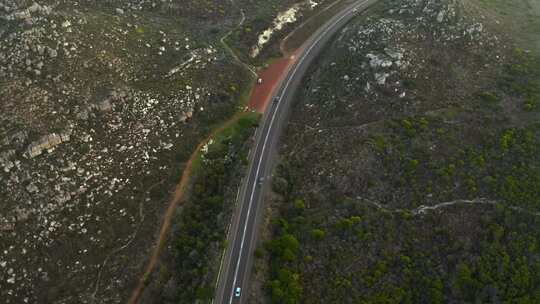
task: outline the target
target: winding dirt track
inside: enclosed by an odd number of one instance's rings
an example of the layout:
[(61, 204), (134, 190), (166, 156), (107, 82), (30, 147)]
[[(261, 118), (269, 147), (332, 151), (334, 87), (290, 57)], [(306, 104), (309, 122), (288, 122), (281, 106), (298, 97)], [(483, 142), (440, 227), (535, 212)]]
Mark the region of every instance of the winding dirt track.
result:
[(199, 154), (199, 152), (206, 143), (224, 130), (236, 123), (243, 113), (244, 112), (239, 112), (214, 131), (204, 140), (199, 144), (191, 155), (185, 166), (180, 182), (176, 187), (175, 191), (168, 208), (163, 218), (162, 224), (156, 244), (144, 272), (141, 276), (138, 283), (131, 296), (128, 302), (130, 304), (134, 304), (138, 303), (146, 285), (145, 280), (150, 277), (156, 266), (159, 260), (161, 252), (166, 243), (167, 238), (175, 212), (179, 204), (183, 202), (186, 191), (187, 192), (190, 180), (192, 174), (193, 164)]
[[(159, 260), (162, 250), (165, 245), (175, 212), (178, 206), (184, 201), (184, 197), (188, 188), (192, 174), (193, 164), (203, 146), (210, 140), (227, 128), (236, 123), (243, 113), (239, 112), (229, 120), (215, 130), (197, 146), (187, 162), (180, 181), (176, 188), (173, 196), (163, 219), (158, 238), (150, 259), (145, 269), (144, 273), (140, 276), (139, 281), (130, 298), (127, 304), (138, 304), (146, 285), (146, 280), (150, 277), (156, 266)], [(248, 107), (262, 114), (270, 100), (273, 91), (285, 73), (293, 59), (289, 58), (283, 58), (278, 60), (267, 69), (263, 70), (259, 73), (259, 77), (264, 79), (263, 84), (257, 86), (252, 90), (249, 105)]]
[[(162, 250), (165, 245), (175, 212), (178, 206), (183, 202), (192, 174), (193, 164), (203, 146), (218, 134), (238, 121), (244, 112), (239, 112), (214, 131), (197, 146), (187, 162), (180, 181), (176, 188), (173, 196), (163, 219), (158, 238), (150, 259), (145, 269), (144, 273), (140, 276), (139, 281), (130, 298), (127, 304), (138, 304), (146, 285), (145, 280), (150, 277), (156, 266), (159, 260)], [(282, 58), (276, 61), (266, 69), (260, 71), (258, 77), (263, 78), (263, 84), (255, 86), (252, 91), (248, 107), (260, 113), (263, 113), (274, 91), (287, 70), (289, 66), (293, 62), (294, 56), (290, 57)]]
[[(237, 122), (243, 113), (239, 112), (214, 131), (197, 146), (187, 162), (180, 181), (175, 190), (174, 194), (164, 215), (158, 238), (147, 265), (128, 301), (128, 304), (138, 304), (141, 297), (148, 282), (146, 282), (151, 276), (159, 261), (162, 250), (166, 243), (168, 235), (177, 207), (184, 201), (186, 192), (187, 192), (192, 174), (193, 164), (197, 157), (201, 149), (207, 142), (225, 129)], [(266, 68), (258, 71), (258, 77), (262, 79), (263, 83), (259, 85), (255, 85), (251, 92), (248, 108), (259, 113), (264, 113), (276, 89), (286, 75), (288, 70), (296, 62), (296, 51), (289, 51), (287, 55), (276, 60)], [(305, 26), (305, 22), (298, 27)], [(290, 39), (290, 35), (283, 40)], [(242, 18), (240, 25), (244, 22)], [(247, 68), (252, 71), (249, 67)]]

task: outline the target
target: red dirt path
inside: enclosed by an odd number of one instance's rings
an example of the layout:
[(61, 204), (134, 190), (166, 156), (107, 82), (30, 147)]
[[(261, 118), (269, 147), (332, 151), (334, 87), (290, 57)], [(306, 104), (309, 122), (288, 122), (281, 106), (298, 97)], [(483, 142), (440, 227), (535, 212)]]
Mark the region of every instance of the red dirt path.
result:
[(249, 108), (260, 113), (264, 112), (275, 90), (283, 78), (287, 75), (287, 71), (294, 61), (295, 55), (293, 55), (281, 58), (275, 61), (267, 68), (263, 69), (258, 72), (258, 77), (264, 81), (260, 84), (256, 84), (252, 90), (250, 100), (248, 104)]
[[(191, 156), (183, 172), (180, 182), (177, 186), (168, 208), (164, 216), (157, 242), (152, 251), (150, 259), (144, 272), (131, 295), (128, 304), (138, 304), (150, 277), (158, 264), (161, 252), (165, 244), (174, 214), (178, 205), (182, 203), (190, 181), (193, 163), (203, 145), (226, 128), (236, 122), (242, 113), (238, 113), (220, 127), (213, 131), (211, 135), (200, 143)], [(281, 58), (272, 63), (269, 67), (259, 71), (258, 77), (263, 79), (263, 83), (255, 85), (252, 91), (248, 107), (260, 113), (264, 112), (275, 90), (283, 78), (287, 75), (287, 71), (294, 62), (295, 54)]]
[(203, 146), (224, 130), (237, 122), (242, 116), (244, 112), (239, 112), (218, 128), (213, 131), (208, 137), (199, 143), (195, 150), (191, 155), (185, 166), (181, 179), (175, 190), (174, 194), (170, 202), (163, 219), (157, 242), (152, 250), (151, 257), (143, 274), (139, 279), (137, 285), (131, 295), (128, 304), (138, 304), (145, 288), (148, 284), (148, 280), (151, 276), (159, 262), (160, 255), (167, 239), (177, 207), (184, 202), (186, 193), (188, 190), (190, 180), (193, 168), (193, 164)]

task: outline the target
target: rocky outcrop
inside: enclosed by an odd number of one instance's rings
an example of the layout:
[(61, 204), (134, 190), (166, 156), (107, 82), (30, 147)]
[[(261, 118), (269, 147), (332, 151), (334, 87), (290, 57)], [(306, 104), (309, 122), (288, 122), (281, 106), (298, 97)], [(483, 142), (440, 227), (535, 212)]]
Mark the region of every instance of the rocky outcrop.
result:
[(180, 121), (183, 123), (187, 122), (188, 120), (192, 118), (193, 114), (193, 111), (188, 111), (184, 113), (183, 113), (180, 118)]
[[(39, 4), (34, 2), (32, 5), (27, 8), (17, 10), (8, 15), (3, 18), (7, 20), (27, 20), (31, 19), (35, 15), (49, 15), (52, 11), (51, 7), (39, 5)], [(5, 4), (0, 3), (0, 9), (3, 9), (5, 11), (9, 11), (11, 8)]]
[(29, 158), (34, 158), (42, 154), (44, 150), (49, 150), (53, 149), (57, 146), (64, 142), (70, 141), (70, 132), (60, 134), (52, 133), (44, 136), (40, 139), (30, 144), (27, 149), (26, 154)]
[(0, 167), (2, 167), (5, 172), (9, 172), (15, 165), (13, 161), (11, 159), (15, 154), (15, 150), (8, 150), (8, 151), (1, 153), (0, 154)]
[(91, 112), (95, 111), (104, 113), (109, 112), (113, 110), (113, 102), (118, 101), (123, 99), (128, 95), (123, 91), (112, 91), (107, 97), (96, 103), (93, 103), (86, 106), (76, 114), (78, 119), (87, 120)]

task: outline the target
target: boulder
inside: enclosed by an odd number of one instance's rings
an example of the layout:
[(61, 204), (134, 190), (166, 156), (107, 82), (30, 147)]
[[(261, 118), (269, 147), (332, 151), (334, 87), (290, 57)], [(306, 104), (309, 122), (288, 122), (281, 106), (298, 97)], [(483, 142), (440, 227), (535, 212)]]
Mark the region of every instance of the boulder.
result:
[(21, 10), (14, 13), (13, 16), (16, 20), (21, 20), (30, 19), (32, 17), (30, 11), (27, 9), (23, 9), (25, 10)]
[(27, 147), (26, 155), (30, 158), (36, 157), (42, 154), (44, 150), (49, 150), (54, 148), (62, 143), (70, 140), (70, 134), (66, 133), (60, 134), (53, 133), (46, 135), (39, 139), (39, 140), (32, 143)]

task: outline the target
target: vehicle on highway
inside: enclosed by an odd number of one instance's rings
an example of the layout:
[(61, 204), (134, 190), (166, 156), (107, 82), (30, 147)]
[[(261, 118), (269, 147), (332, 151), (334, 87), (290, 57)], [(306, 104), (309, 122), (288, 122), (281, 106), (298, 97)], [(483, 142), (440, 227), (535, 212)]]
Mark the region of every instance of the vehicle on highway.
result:
[(240, 297), (241, 292), (241, 288), (240, 287), (236, 287), (235, 292), (235, 297)]
[(264, 177), (260, 177), (258, 180), (258, 185), (261, 186), (262, 185), (264, 181)]
[(278, 103), (280, 101), (281, 97), (279, 96), (275, 96), (273, 100), (274, 103)]

